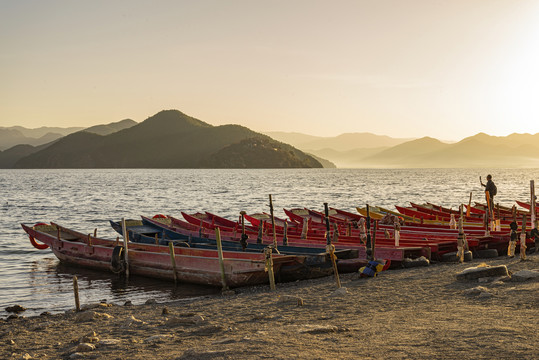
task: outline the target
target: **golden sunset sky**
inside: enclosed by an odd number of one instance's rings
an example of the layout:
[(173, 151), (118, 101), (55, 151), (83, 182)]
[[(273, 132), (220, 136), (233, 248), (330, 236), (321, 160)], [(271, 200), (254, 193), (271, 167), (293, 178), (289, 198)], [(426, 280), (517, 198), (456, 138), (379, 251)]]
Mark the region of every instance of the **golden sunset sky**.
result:
[(243, 125), (257, 131), (292, 131), (321, 136), (331, 136), (351, 132), (368, 132), (395, 137), (432, 137), (454, 141), (482, 132), (492, 135), (539, 132), (539, 0), (442, 0), (264, 1), (253, 0), (137, 1), (0, 0), (0, 126), (18, 125), (30, 128), (45, 126), (91, 126), (130, 118), (139, 122), (163, 109), (175, 109), (214, 125), (233, 123)]

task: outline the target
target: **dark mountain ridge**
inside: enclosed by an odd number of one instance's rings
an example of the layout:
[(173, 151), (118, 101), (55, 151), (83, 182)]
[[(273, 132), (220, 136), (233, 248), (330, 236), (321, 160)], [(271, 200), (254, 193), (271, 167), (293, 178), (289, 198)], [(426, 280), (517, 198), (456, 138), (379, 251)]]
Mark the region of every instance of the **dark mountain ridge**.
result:
[(276, 141), (265, 135), (257, 133), (240, 125), (231, 125), (213, 126), (202, 121), (186, 115), (177, 110), (164, 110), (138, 124), (107, 135), (99, 135), (83, 131), (68, 135), (47, 147), (20, 159), (13, 166), (17, 168), (215, 168), (222, 167), (245, 168), (317, 167), (323, 166), (312, 157), (286, 144)]

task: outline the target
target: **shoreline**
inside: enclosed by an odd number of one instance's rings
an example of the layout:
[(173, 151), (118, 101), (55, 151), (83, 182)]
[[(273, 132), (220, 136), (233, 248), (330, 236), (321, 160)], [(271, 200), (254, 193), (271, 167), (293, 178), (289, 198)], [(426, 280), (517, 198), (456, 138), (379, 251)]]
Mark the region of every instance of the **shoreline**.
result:
[(456, 274), (466, 268), (484, 263), (491, 265), (505, 265), (512, 274), (521, 270), (539, 270), (539, 253), (527, 255), (528, 261), (502, 256), (491, 259), (477, 259), (464, 263), (437, 263), (426, 267), (395, 269), (382, 272), (375, 278), (359, 278), (358, 273), (340, 274), (340, 280), (345, 290), (337, 291), (334, 276), (279, 284), (274, 292), (266, 285), (235, 289), (228, 294), (161, 303), (157, 300), (134, 306), (99, 304), (78, 313), (73, 310), (58, 314), (0, 320), (1, 358), (46, 359), (98, 358), (115, 359), (286, 359), (431, 358), (445, 359), (464, 358), (484, 359), (497, 358), (506, 359), (539, 357), (537, 320), (539, 316), (539, 280), (518, 281), (507, 279), (456, 281)]

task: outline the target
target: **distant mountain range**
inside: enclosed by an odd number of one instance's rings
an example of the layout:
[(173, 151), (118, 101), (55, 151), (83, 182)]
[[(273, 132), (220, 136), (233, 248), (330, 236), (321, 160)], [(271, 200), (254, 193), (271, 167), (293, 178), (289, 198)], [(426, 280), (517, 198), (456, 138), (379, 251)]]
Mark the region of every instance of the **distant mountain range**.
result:
[(274, 140), (267, 136), (238, 125), (213, 126), (202, 121), (188, 116), (176, 110), (162, 111), (138, 124), (132, 120), (126, 120), (116, 123), (98, 126), (74, 132), (46, 144), (37, 146), (29, 145), (18, 145), (0, 152), (0, 167), (7, 168), (200, 168), (299, 168), (322, 167), (321, 163), (314, 158), (291, 146)]
[(288, 141), (293, 145), (306, 152), (328, 160), (340, 167), (353, 168), (431, 168), (480, 167), (524, 167), (531, 168), (539, 167), (539, 134), (513, 134), (503, 137), (492, 136), (482, 133), (469, 137), (457, 142), (449, 143), (427, 137), (416, 139), (398, 139), (366, 133), (353, 133), (332, 137), (324, 137), (306, 136), (302, 134), (290, 133), (272, 132), (267, 134), (281, 141)]
[(140, 123), (128, 119), (105, 125), (100, 125), (89, 128), (51, 128), (27, 129), (20, 127), (0, 128), (0, 155), (0, 168), (91, 168), (95, 167), (118, 168), (265, 168), (298, 167), (391, 168), (486, 167), (539, 167), (539, 134), (512, 134), (503, 138), (480, 133), (452, 144), (428, 137), (417, 139), (395, 138), (367, 133), (348, 133), (333, 137), (320, 137), (298, 133), (276, 132), (258, 133), (239, 125), (213, 126), (175, 110), (165, 110)]
[(412, 138), (392, 138), (388, 136), (378, 135), (370, 133), (347, 133), (332, 137), (322, 137), (307, 135), (295, 132), (265, 132), (265, 134), (277, 140), (284, 142), (301, 149), (317, 150), (324, 149), (330, 149), (341, 152), (351, 151), (359, 149), (370, 148), (380, 148), (391, 147), (414, 139)]
[(87, 128), (75, 127), (64, 128), (54, 127), (42, 127), (34, 129), (29, 129), (19, 126), (9, 127), (0, 127), (0, 150), (4, 150), (17, 145), (24, 144), (37, 146), (49, 143), (62, 137), (81, 130), (101, 135), (106, 135), (132, 126), (136, 124), (135, 120), (127, 119), (117, 122), (111, 123), (107, 125), (98, 125)]

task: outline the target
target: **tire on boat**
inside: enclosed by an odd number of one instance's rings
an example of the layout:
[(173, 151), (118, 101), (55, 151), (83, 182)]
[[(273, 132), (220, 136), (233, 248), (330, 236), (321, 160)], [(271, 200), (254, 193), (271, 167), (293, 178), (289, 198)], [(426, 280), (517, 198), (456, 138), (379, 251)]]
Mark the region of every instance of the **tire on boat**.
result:
[(476, 250), (474, 253), (474, 257), (477, 258), (495, 258), (499, 256), (497, 249), (484, 249), (480, 250)]
[[(450, 252), (442, 255), (441, 260), (441, 261), (446, 262), (457, 262), (459, 261), (457, 257), (457, 252)], [(464, 261), (467, 262), (471, 261), (473, 259), (473, 255), (471, 251), (465, 251), (464, 254)]]
[(112, 253), (111, 260), (111, 270), (115, 273), (124, 273), (125, 271), (125, 254), (123, 246), (115, 246)]
[[(43, 250), (49, 248), (49, 245), (43, 243), (38, 243), (35, 239), (35, 238), (29, 235), (29, 239), (31, 243), (36, 249)], [(48, 226), (50, 225), (42, 222), (39, 223), (36, 223), (33, 227), (33, 229), (40, 226)]]

